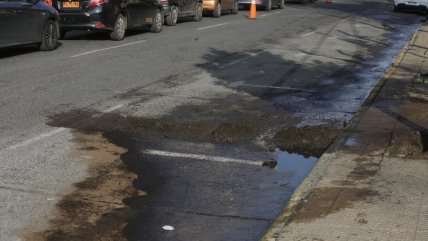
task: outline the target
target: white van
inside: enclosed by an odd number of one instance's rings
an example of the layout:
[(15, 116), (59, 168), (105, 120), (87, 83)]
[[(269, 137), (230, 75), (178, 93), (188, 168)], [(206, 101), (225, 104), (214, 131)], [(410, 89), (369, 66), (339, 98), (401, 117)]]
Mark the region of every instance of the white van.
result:
[(397, 12), (403, 10), (409, 10), (420, 11), (426, 13), (428, 9), (428, 0), (394, 0), (394, 12)]

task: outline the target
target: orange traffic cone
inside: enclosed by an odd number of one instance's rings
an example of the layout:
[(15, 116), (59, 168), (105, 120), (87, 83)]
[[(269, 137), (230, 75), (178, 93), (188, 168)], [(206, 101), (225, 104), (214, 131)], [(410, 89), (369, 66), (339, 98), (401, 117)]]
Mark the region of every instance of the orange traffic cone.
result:
[(248, 19), (257, 19), (256, 6), (255, 0), (253, 0), (251, 3), (249, 17), (248, 15)]

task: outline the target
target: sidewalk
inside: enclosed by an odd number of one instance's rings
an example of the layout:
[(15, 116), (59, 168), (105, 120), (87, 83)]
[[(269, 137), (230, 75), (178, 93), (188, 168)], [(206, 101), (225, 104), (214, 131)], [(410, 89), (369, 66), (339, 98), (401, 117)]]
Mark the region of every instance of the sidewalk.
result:
[(339, 240), (375, 240), (379, 241), (384, 240), (428, 240), (428, 84), (422, 84), (416, 76), (420, 71), (428, 73), (428, 26), (423, 26), (415, 35), (408, 46), (399, 57), (395, 65), (380, 83), (378, 90), (373, 92), (371, 97), (361, 109), (353, 126), (344, 132), (321, 158), (310, 175), (296, 191), (284, 213), (262, 240), (289, 241), (312, 240), (320, 241)]

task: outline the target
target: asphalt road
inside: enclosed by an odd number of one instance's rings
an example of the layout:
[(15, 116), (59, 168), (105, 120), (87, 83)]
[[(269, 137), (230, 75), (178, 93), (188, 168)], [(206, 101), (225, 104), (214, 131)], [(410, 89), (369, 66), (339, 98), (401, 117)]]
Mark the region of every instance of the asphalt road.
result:
[[(261, 163), (277, 159), (282, 154), (269, 140), (282, 128), (309, 125), (325, 125), (340, 129), (351, 119), (370, 92), (418, 27), (422, 18), (414, 14), (394, 14), (389, 1), (351, 1), (339, 0), (330, 5), (320, 2), (305, 5), (289, 3), (284, 10), (260, 11), (256, 21), (246, 20), (247, 10), (235, 15), (226, 15), (218, 19), (206, 17), (200, 23), (184, 21), (174, 27), (167, 27), (159, 34), (133, 30), (122, 42), (111, 42), (105, 34), (78, 32), (71, 33), (54, 52), (39, 52), (30, 47), (0, 50), (0, 206), (0, 240), (48, 239), (55, 240), (92, 240), (89, 234), (97, 233), (96, 240), (103, 240), (102, 233), (129, 240), (257, 240), (262, 236), (313, 163), (310, 157), (306, 168), (291, 171), (262, 167)], [(101, 132), (104, 139), (97, 138), (98, 143), (108, 142), (128, 150), (113, 158), (137, 176), (127, 182), (131, 187), (145, 193), (117, 192), (118, 202), (105, 202), (115, 206), (92, 207), (95, 218), (83, 215), (75, 223), (64, 215), (84, 211), (62, 204), (69, 199), (101, 204), (109, 196), (101, 195), (97, 200), (89, 198), (91, 190), (72, 185), (100, 175), (103, 163), (88, 163), (88, 159), (100, 159), (108, 149), (98, 148), (95, 155), (79, 135), (90, 135)], [(101, 216), (119, 211), (120, 223), (113, 228)], [(172, 225), (177, 229), (167, 232), (160, 228), (164, 225)], [(113, 235), (104, 230), (120, 229)], [(54, 223), (64, 226), (62, 234)]]

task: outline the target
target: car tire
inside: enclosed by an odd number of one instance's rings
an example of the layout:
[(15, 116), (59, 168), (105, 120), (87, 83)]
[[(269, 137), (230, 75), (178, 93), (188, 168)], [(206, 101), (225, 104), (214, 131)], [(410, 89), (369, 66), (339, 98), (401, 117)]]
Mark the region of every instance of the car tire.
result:
[(202, 4), (200, 3), (198, 3), (195, 9), (194, 21), (199, 22), (202, 20), (203, 10)]
[(394, 5), (393, 10), (393, 12), (399, 12), (400, 11), (398, 7)]
[(118, 41), (123, 40), (125, 36), (125, 34), (127, 27), (127, 18), (122, 14), (118, 14), (117, 18), (116, 19), (114, 29), (110, 34), (110, 36), (111, 40)]
[(280, 0), (280, 4), (278, 6), (279, 9), (283, 9), (285, 6), (284, 0)]
[(213, 12), (213, 17), (215, 18), (219, 18), (221, 16), (222, 10), (221, 2), (219, 0)]
[(62, 40), (65, 39), (65, 37), (68, 31), (61, 30), (60, 33), (60, 37), (58, 38)]
[(49, 20), (46, 23), (42, 33), (42, 37), (41, 42), (39, 48), (43, 51), (50, 51), (56, 49), (58, 44), (59, 30), (59, 25), (57, 21)]
[(172, 6), (171, 9), (170, 14), (165, 18), (166, 22), (167, 25), (170, 26), (175, 26), (177, 24), (178, 16), (178, 8), (174, 6)]
[(232, 10), (232, 14), (236, 14), (234, 15), (238, 14), (239, 10), (239, 3), (240, 2), (236, 1), (234, 3), (234, 8)]
[(150, 31), (154, 33), (158, 33), (162, 31), (163, 20), (163, 16), (162, 12), (158, 9), (157, 9), (153, 18), (153, 24), (151, 26)]
[(272, 7), (272, 0), (264, 0), (267, 1), (264, 7), (265, 11), (271, 11)]

